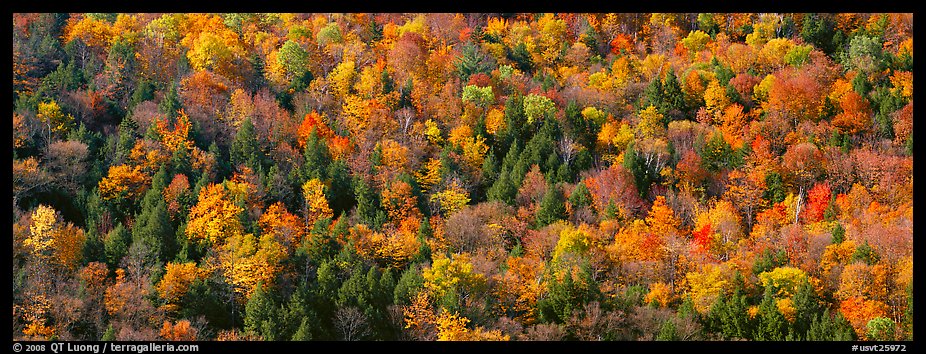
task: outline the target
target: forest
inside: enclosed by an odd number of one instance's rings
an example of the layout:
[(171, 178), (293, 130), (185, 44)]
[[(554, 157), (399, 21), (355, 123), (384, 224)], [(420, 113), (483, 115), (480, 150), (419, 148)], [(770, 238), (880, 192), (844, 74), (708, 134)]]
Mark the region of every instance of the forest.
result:
[(342, 14), (234, 13), (13, 13), (12, 18), (12, 336), (14, 340), (160, 341), (905, 341), (913, 339), (913, 15), (909, 13), (350, 13)]

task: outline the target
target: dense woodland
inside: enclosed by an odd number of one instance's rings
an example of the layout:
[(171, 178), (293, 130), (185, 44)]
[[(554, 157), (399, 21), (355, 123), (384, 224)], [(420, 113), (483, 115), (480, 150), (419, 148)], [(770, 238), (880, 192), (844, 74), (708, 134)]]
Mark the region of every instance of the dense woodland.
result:
[(12, 338), (40, 340), (815, 340), (912, 340), (913, 216), (913, 15), (907, 14), (175, 14), (13, 14)]

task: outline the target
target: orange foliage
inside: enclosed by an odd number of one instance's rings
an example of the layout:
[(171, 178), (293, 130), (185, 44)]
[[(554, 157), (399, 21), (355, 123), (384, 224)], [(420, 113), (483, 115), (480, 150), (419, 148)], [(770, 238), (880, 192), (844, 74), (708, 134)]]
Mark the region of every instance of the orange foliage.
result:
[(159, 333), (162, 338), (169, 341), (195, 341), (197, 338), (197, 331), (195, 328), (191, 328), (189, 320), (180, 320), (171, 325), (170, 321), (165, 321)]
[(871, 319), (879, 317), (886, 317), (888, 312), (888, 306), (880, 301), (868, 300), (858, 296), (853, 296), (840, 302), (839, 307), (839, 311), (850, 323), (860, 339), (865, 340), (867, 332), (867, 324)]
[(270, 234), (291, 253), (302, 242), (305, 235), (305, 229), (298, 217), (287, 210), (283, 203), (277, 202), (268, 207), (261, 216), (258, 222), (262, 234)]
[(314, 130), (318, 136), (318, 137), (328, 141), (334, 136), (334, 132), (326, 125), (322, 116), (315, 111), (311, 111), (313, 112), (306, 114), (297, 131), (297, 142), (300, 149), (305, 148), (305, 144), (312, 131)]

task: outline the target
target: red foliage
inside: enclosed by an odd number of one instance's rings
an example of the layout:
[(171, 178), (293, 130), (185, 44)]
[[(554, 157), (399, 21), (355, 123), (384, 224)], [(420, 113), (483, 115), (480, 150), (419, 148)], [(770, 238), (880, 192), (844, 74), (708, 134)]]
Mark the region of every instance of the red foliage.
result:
[(807, 206), (802, 212), (802, 216), (806, 222), (816, 222), (822, 220), (825, 210), (829, 204), (831, 197), (831, 190), (829, 184), (825, 182), (815, 184), (813, 188), (809, 191), (807, 201)]
[(694, 244), (698, 246), (698, 250), (702, 252), (707, 253), (710, 247), (712, 231), (711, 224), (707, 223), (700, 229), (692, 232)]

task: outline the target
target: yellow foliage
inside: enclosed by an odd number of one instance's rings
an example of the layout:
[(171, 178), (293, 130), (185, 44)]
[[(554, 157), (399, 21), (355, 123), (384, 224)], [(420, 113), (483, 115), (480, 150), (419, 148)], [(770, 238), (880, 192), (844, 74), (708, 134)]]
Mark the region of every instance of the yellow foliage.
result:
[(552, 257), (551, 264), (559, 263), (564, 255), (568, 252), (574, 253), (579, 255), (583, 255), (587, 253), (591, 246), (591, 242), (587, 228), (587, 226), (583, 225), (578, 228), (567, 226), (560, 232), (558, 241), (552, 253)]
[(346, 58), (328, 73), (327, 80), (332, 86), (335, 94), (339, 97), (347, 97), (354, 85), (353, 82), (356, 76), (356, 67), (354, 62), (351, 58)]
[(704, 314), (721, 294), (728, 294), (731, 290), (733, 275), (729, 266), (726, 264), (707, 264), (698, 271), (686, 273), (686, 282), (689, 288), (687, 293), (692, 299), (695, 309), (700, 313)]
[(402, 171), (404, 171), (407, 166), (408, 162), (409, 149), (392, 139), (386, 139), (381, 142), (382, 156), (382, 162), (385, 166)]
[(30, 297), (26, 306), (23, 306), (23, 316), (27, 324), (23, 330), (23, 334), (28, 337), (44, 340), (47, 340), (55, 335), (55, 329), (46, 325), (46, 316), (51, 308), (51, 304), (44, 294), (38, 294)]
[(891, 88), (892, 93), (898, 94), (902, 97), (907, 98), (912, 98), (913, 90), (913, 76), (912, 72), (906, 71), (895, 71), (893, 75), (889, 78), (893, 87), (892, 90)]
[(456, 211), (461, 209), (468, 204), (470, 200), (468, 192), (462, 187), (458, 181), (454, 180), (445, 189), (440, 192), (436, 193), (431, 196), (430, 201), (438, 204), (440, 209), (447, 215), (451, 214)]
[(325, 218), (330, 218), (333, 216), (333, 212), (330, 208), (324, 193), (325, 185), (316, 177), (305, 182), (302, 186), (303, 198), (306, 208), (307, 222), (312, 225), (319, 220)]
[(402, 268), (417, 254), (420, 247), (420, 243), (417, 237), (418, 220), (414, 218), (407, 218), (402, 221), (398, 230), (387, 233), (373, 231), (363, 224), (355, 225), (350, 231), (350, 236), (358, 253), (365, 258), (384, 263), (389, 266), (397, 268)]
[(640, 120), (636, 128), (636, 133), (641, 137), (654, 138), (666, 135), (666, 129), (662, 122), (664, 117), (660, 112), (658, 112), (655, 106), (651, 105), (638, 113), (640, 118)]
[(43, 125), (47, 127), (43, 128), (50, 134), (62, 134), (67, 132), (71, 127), (73, 125), (74, 117), (69, 114), (65, 115), (55, 100), (49, 102), (39, 102), (38, 104), (36, 116)]
[(178, 118), (172, 129), (167, 127), (167, 121), (160, 119), (156, 121), (156, 130), (161, 138), (161, 143), (172, 153), (180, 149), (190, 149), (193, 145), (188, 139), (189, 132), (191, 125), (189, 118), (181, 108)]
[(501, 331), (497, 330), (486, 331), (481, 327), (471, 330), (465, 326), (471, 321), (465, 317), (445, 311), (435, 320), (438, 331), (438, 341), (507, 341), (511, 338), (507, 335), (502, 335)]
[(53, 235), (57, 222), (57, 213), (53, 208), (43, 204), (38, 206), (33, 212), (32, 217), (32, 223), (29, 236), (22, 243), (31, 249), (32, 254), (37, 257), (47, 257), (49, 252), (54, 245), (55, 239)]
[(681, 221), (676, 216), (673, 209), (667, 205), (664, 196), (657, 196), (645, 220), (651, 233), (662, 236), (675, 235), (679, 234), (679, 226), (681, 225)]
[(98, 184), (98, 188), (101, 198), (108, 201), (113, 199), (132, 200), (139, 198), (147, 188), (146, 182), (147, 178), (138, 167), (132, 168), (124, 164), (110, 167), (107, 176), (102, 179)]
[(486, 132), (492, 135), (494, 135), (503, 130), (506, 126), (504, 112), (496, 108), (491, 108), (488, 112), (485, 120)]
[(241, 301), (246, 301), (260, 283), (266, 286), (272, 285), (277, 274), (283, 268), (280, 264), (285, 256), (285, 249), (270, 235), (263, 235), (258, 239), (252, 234), (236, 233), (227, 237), (226, 242), (220, 249), (218, 253), (218, 258), (222, 272), (236, 293), (243, 295)]
[(628, 146), (630, 142), (634, 140), (634, 130), (629, 126), (631, 125), (621, 122), (609, 121), (603, 125), (597, 137), (599, 143), (605, 146), (612, 146), (616, 147), (618, 151), (623, 151)]
[(795, 293), (802, 282), (809, 279), (807, 274), (802, 270), (797, 268), (785, 266), (776, 268), (771, 271), (767, 271), (759, 274), (759, 278), (763, 286), (767, 288), (771, 287), (776, 290), (776, 296), (783, 298), (789, 298)]
[(705, 107), (717, 123), (722, 113), (730, 103), (730, 99), (727, 97), (725, 89), (719, 84), (718, 80), (713, 80), (709, 82), (704, 94)]
[(190, 209), (186, 231), (187, 236), (192, 240), (201, 242), (207, 240), (213, 243), (217, 243), (232, 234), (239, 233), (243, 230), (237, 215), (244, 209), (231, 202), (225, 189), (219, 184), (211, 184), (201, 190), (198, 199), (198, 203)]
[(506, 262), (507, 266), (505, 273), (496, 276), (497, 286), (493, 287), (494, 293), (499, 300), (497, 304), (499, 312), (503, 314), (512, 314), (516, 320), (527, 325), (534, 323), (536, 319), (536, 305), (545, 286), (543, 279), (544, 263), (541, 259), (534, 257), (509, 257)]
[(820, 267), (824, 273), (829, 273), (835, 265), (846, 265), (851, 259), (852, 254), (855, 252), (856, 248), (855, 242), (851, 240), (846, 240), (841, 243), (828, 245), (824, 251), (820, 261)]
[(788, 321), (793, 323), (795, 319), (796, 311), (795, 306), (794, 308), (793, 301), (789, 298), (783, 298), (785, 299), (780, 299), (776, 301), (776, 306), (778, 310), (786, 319)]
[(165, 274), (155, 287), (160, 297), (170, 304), (179, 304), (183, 297), (187, 292), (192, 284), (198, 277), (198, 272), (195, 262), (182, 263), (168, 262), (165, 266)]
[(425, 128), (425, 134), (427, 138), (430, 142), (434, 144), (439, 145), (443, 142), (443, 138), (441, 136), (441, 132), (436, 123), (431, 118), (425, 121), (426, 130)]
[(54, 241), (52, 247), (54, 248), (55, 260), (60, 266), (72, 271), (78, 267), (79, 263), (83, 256), (83, 246), (86, 239), (84, 231), (71, 223), (67, 223), (64, 227), (59, 228), (53, 232)]
[(861, 297), (867, 300), (877, 300), (882, 301), (886, 299), (888, 294), (890, 278), (890, 274), (886, 265), (880, 263), (872, 266), (862, 262), (857, 262), (852, 264), (845, 266), (840, 276), (840, 282), (838, 290), (833, 294), (840, 299), (847, 299), (853, 297)]
[(418, 184), (424, 190), (428, 190), (433, 186), (439, 183), (441, 179), (440, 173), (441, 163), (439, 159), (431, 158), (423, 165), (421, 171), (415, 171), (415, 177)]
[(763, 102), (767, 100), (769, 92), (775, 81), (775, 75), (770, 74), (765, 76), (762, 81), (753, 88), (753, 96), (757, 102)]
[(473, 272), (473, 267), (468, 254), (457, 254), (449, 258), (441, 253), (435, 253), (431, 266), (423, 270), (424, 287), (432, 297), (438, 299), (442, 298), (450, 291), (458, 291), (463, 289), (470, 290), (478, 290), (482, 288), (486, 285), (486, 278), (484, 274)]
[(472, 137), (473, 133), (472, 129), (469, 125), (465, 124), (461, 124), (449, 132), (448, 141), (453, 145), (462, 148), (468, 139)]

